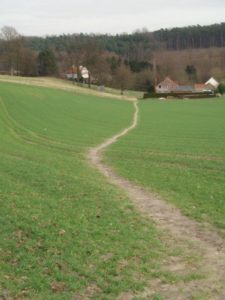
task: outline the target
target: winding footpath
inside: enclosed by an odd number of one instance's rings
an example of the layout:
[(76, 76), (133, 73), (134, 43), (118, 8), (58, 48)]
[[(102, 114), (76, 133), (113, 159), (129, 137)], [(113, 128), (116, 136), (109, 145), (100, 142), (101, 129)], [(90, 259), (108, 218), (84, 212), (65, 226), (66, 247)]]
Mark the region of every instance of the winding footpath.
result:
[[(162, 232), (166, 232), (168, 237), (175, 244), (184, 245), (189, 245), (189, 255), (193, 249), (202, 257), (203, 261), (198, 271), (205, 275), (205, 278), (188, 282), (181, 285), (171, 285), (160, 283), (159, 281), (150, 283), (149, 287), (139, 296), (151, 299), (152, 293), (154, 289), (165, 294), (166, 299), (190, 299), (190, 293), (196, 290), (204, 291), (207, 295), (204, 299), (213, 299), (225, 300), (225, 240), (208, 224), (199, 223), (183, 215), (179, 209), (171, 204), (160, 199), (159, 195), (151, 193), (143, 188), (116, 174), (110, 166), (106, 165), (103, 161), (103, 154), (106, 149), (137, 126), (138, 120), (139, 110), (137, 101), (133, 101), (134, 113), (131, 125), (118, 134), (108, 139), (97, 147), (90, 149), (87, 155), (89, 162), (103, 174), (107, 178), (109, 182), (123, 190), (127, 193), (130, 199), (138, 209), (150, 218)], [(168, 270), (175, 271), (177, 270), (185, 272), (187, 266), (178, 261), (177, 266), (174, 260)], [(133, 299), (135, 295), (124, 296), (120, 299)]]

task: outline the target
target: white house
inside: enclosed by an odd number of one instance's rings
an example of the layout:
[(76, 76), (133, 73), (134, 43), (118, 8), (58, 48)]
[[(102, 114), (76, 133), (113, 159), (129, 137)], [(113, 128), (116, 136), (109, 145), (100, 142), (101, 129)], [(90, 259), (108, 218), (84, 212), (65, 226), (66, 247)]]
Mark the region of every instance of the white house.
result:
[(88, 80), (89, 76), (89, 72), (87, 68), (83, 66), (80, 66), (79, 68), (81, 76), (84, 80)]
[(218, 85), (219, 87), (219, 82), (216, 81), (218, 80), (215, 80), (212, 76), (205, 84), (206, 86), (209, 85), (213, 87), (215, 89), (217, 89)]

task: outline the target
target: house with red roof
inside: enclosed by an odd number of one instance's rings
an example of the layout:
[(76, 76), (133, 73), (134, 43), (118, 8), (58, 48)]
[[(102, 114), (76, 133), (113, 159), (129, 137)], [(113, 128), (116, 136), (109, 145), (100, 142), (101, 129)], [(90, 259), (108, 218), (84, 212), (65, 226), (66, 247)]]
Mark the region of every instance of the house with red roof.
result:
[(157, 94), (164, 93), (202, 93), (206, 92), (211, 93), (215, 92), (216, 89), (218, 85), (218, 83), (214, 78), (210, 78), (206, 83), (197, 83), (193, 85), (184, 85), (172, 80), (170, 77), (167, 77), (155, 87), (155, 91)]
[(79, 66), (79, 69), (75, 66), (74, 65), (72, 66), (66, 71), (65, 76), (67, 79), (72, 80), (78, 80), (78, 74), (79, 72), (79, 76), (83, 82), (87, 82), (89, 78), (89, 72), (87, 68), (83, 66)]

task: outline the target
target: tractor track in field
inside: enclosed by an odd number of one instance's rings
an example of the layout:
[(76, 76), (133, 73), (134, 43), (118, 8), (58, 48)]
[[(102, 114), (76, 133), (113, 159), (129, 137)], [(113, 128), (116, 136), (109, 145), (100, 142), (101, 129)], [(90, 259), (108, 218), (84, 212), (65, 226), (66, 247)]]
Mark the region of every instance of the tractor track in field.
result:
[[(184, 245), (191, 244), (189, 251), (195, 250), (202, 257), (203, 261), (198, 271), (204, 274), (204, 278), (200, 280), (196, 280), (181, 284), (165, 284), (159, 280), (152, 282), (146, 290), (138, 296), (148, 299), (153, 299), (153, 291), (161, 292), (165, 295), (166, 299), (213, 299), (225, 300), (225, 241), (211, 225), (200, 223), (183, 215), (179, 209), (173, 205), (161, 199), (159, 195), (152, 193), (122, 177), (116, 174), (114, 170), (103, 162), (103, 155), (105, 150), (119, 139), (128, 133), (137, 126), (139, 111), (137, 101), (134, 101), (134, 113), (132, 122), (130, 126), (126, 128), (121, 132), (108, 139), (101, 144), (94, 148), (88, 149), (87, 157), (92, 166), (96, 168), (107, 178), (109, 182), (123, 190), (127, 193), (130, 199), (141, 212), (155, 222), (156, 226), (161, 230), (168, 233), (168, 238), (174, 244), (178, 243)], [(206, 298), (192, 298), (191, 294), (195, 292), (204, 292)], [(180, 261), (176, 267), (176, 262), (171, 262), (170, 270), (182, 269)], [(134, 299), (137, 295), (127, 293), (121, 296), (121, 299)], [(186, 271), (187, 266), (183, 266), (183, 272)]]

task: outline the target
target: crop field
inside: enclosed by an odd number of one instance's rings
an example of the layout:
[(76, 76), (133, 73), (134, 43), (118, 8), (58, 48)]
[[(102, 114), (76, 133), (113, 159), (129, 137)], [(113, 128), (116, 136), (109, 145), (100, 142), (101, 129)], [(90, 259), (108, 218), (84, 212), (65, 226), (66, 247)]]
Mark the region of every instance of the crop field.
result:
[(105, 159), (119, 174), (159, 194), (164, 199), (173, 203), (178, 207), (188, 216), (202, 222), (209, 222), (224, 235), (225, 229), (225, 97), (213, 100), (161, 101), (140, 101), (139, 105), (140, 111), (138, 126), (130, 133), (108, 149), (106, 154)]
[[(174, 286), (180, 296), (185, 291), (190, 299), (210, 299), (210, 284), (198, 281), (207, 278), (207, 272), (201, 268), (203, 260), (197, 249), (193, 249), (191, 242), (178, 241), (167, 232), (156, 228), (155, 223), (137, 211), (124, 191), (110, 184), (89, 162), (86, 155), (89, 148), (96, 146), (131, 124), (134, 108), (131, 102), (91, 94), (79, 93), (81, 88), (65, 91), (62, 82), (48, 80), (42, 82), (43, 85), (50, 83), (51, 88), (21, 84), (0, 82), (0, 251), (0, 299), (74, 299), (149, 299), (158, 300), (167, 299), (170, 287), (171, 291), (170, 299), (174, 299)], [(115, 168), (117, 172), (151, 190), (158, 192), (163, 198), (176, 204), (189, 216), (198, 220), (210, 222), (222, 232), (224, 228), (224, 198), (225, 123), (224, 119), (225, 99), (205, 101), (176, 101), (166, 102), (148, 101), (139, 103), (140, 111), (138, 127), (111, 146), (105, 153), (105, 160)]]
[[(126, 195), (111, 185), (87, 163), (85, 156), (87, 148), (97, 144), (129, 124), (133, 109), (131, 104), (127, 101), (112, 100), (46, 88), (32, 87), (7, 83), (0, 83), (0, 238), (1, 242), (0, 253), (1, 262), (0, 273), (1, 288), (0, 299), (116, 299), (122, 293), (141, 290), (150, 278), (162, 278), (166, 283), (178, 279), (171, 272), (160, 271), (160, 263), (168, 256), (180, 255), (179, 250), (174, 251), (162, 242), (160, 236), (152, 223), (141, 216), (129, 202)], [(186, 274), (188, 281), (192, 275)], [(156, 294), (155, 299), (160, 299)]]

